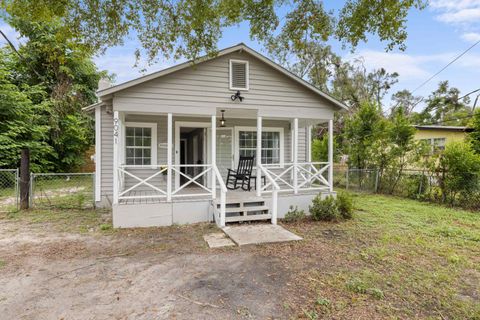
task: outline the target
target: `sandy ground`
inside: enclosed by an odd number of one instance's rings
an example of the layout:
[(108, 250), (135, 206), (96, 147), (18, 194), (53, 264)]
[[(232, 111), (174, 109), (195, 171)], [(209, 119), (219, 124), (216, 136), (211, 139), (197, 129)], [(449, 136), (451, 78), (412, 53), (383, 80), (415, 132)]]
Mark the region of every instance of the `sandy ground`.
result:
[(10, 220), (0, 220), (0, 278), (0, 318), (5, 319), (254, 319), (287, 318), (282, 296), (290, 279), (281, 262), (276, 259), (255, 254), (255, 248), (207, 249), (200, 235), (210, 231), (197, 227), (166, 229), (151, 229), (147, 231), (125, 230), (110, 235), (65, 233), (40, 225), (22, 223)]

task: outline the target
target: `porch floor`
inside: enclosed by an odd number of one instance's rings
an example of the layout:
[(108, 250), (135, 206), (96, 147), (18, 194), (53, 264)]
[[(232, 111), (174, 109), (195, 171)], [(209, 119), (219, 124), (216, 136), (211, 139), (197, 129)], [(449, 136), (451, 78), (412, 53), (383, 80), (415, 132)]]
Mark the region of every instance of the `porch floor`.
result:
[[(133, 197), (130, 199), (120, 199), (118, 204), (139, 204), (162, 203), (166, 202), (166, 196), (154, 190), (133, 190), (124, 195), (127, 197)], [(203, 195), (197, 195), (206, 191), (198, 186), (190, 186), (183, 189), (175, 195), (172, 196), (172, 201), (180, 202), (204, 200), (211, 199), (211, 195), (207, 194)], [(255, 190), (245, 191), (241, 189), (227, 191), (227, 200), (245, 200), (257, 198)], [(322, 191), (328, 191), (328, 186), (323, 190), (299, 190), (299, 194), (316, 194)], [(279, 196), (286, 195), (292, 195), (294, 191), (283, 191), (279, 192)], [(220, 199), (220, 191), (217, 191), (217, 199)], [(262, 197), (270, 197), (270, 194), (263, 194)]]

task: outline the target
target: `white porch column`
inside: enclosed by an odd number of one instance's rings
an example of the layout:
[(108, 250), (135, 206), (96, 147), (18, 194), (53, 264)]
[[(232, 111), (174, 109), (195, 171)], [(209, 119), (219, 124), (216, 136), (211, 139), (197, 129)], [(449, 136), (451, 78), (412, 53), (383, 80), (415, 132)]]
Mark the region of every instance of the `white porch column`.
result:
[(257, 120), (257, 135), (256, 156), (256, 194), (257, 196), (261, 196), (261, 190), (262, 186), (261, 184), (262, 180), (261, 178), (262, 172), (260, 168), (261, 166), (261, 160), (262, 138), (262, 117), (258, 115)]
[(113, 144), (114, 142), (113, 149), (113, 204), (118, 204), (118, 197), (120, 190), (120, 177), (118, 168), (119, 168), (121, 156), (120, 154), (122, 146), (122, 118), (120, 118), (124, 115), (117, 111), (114, 111), (113, 122)]
[(216, 199), (216, 176), (214, 168), (216, 167), (216, 115), (212, 115), (211, 120), (211, 161), (212, 167), (210, 172), (211, 174), (212, 199)]
[(167, 201), (171, 203), (172, 191), (172, 162), (173, 136), (173, 126), (172, 113), (168, 113), (167, 120)]
[(293, 179), (294, 193), (297, 194), (298, 192), (298, 141), (298, 118), (294, 118), (294, 131), (293, 142), (294, 146), (293, 157)]
[(333, 119), (330, 119), (328, 123), (328, 160), (329, 164), (328, 173), (329, 191), (333, 193)]
[(307, 147), (307, 162), (312, 162), (312, 125), (308, 125), (306, 128), (307, 132), (306, 131)]

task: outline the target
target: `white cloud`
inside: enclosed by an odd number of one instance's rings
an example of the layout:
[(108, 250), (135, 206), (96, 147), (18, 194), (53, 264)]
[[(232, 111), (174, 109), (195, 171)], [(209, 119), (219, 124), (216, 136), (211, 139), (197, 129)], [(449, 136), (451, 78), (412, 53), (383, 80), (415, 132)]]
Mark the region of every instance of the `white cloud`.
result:
[(458, 27), (462, 39), (468, 42), (472, 42), (480, 40), (480, 0), (430, 0), (430, 6), (436, 14), (436, 19), (444, 23)]
[[(383, 68), (390, 72), (399, 72), (399, 79), (401, 83), (418, 83), (428, 78), (458, 55), (460, 52), (449, 52), (432, 55), (414, 55), (403, 53), (392, 53), (380, 51), (368, 50), (361, 50), (357, 54), (345, 56), (345, 59), (351, 61), (358, 59), (362, 60), (365, 67), (369, 70)], [(451, 70), (461, 68), (460, 72), (475, 70), (480, 68), (480, 54), (468, 53), (448, 68)], [(442, 79), (440, 75), (438, 79)]]
[(476, 42), (480, 40), (480, 33), (474, 32), (470, 32), (462, 34), (462, 39), (468, 42)]

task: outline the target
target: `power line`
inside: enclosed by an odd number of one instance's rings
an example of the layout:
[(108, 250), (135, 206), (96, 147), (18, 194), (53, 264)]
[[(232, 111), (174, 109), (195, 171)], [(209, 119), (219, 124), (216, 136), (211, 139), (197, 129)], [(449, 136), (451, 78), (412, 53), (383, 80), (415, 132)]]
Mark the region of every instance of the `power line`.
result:
[(470, 95), (479, 91), (480, 91), (480, 88), (477, 89), (472, 91), (468, 93), (457, 99), (458, 100), (456, 101), (461, 100), (466, 97)]
[(41, 77), (37, 70), (30, 65), (19, 51), (18, 51), (10, 40), (2, 30), (0, 28), (0, 32), (1, 34), (5, 39), (13, 51), (18, 55), (20, 59), (24, 61), (37, 76), (41, 79)]
[(411, 92), (413, 93), (425, 85), (429, 82), (435, 77), (459, 59), (469, 51), (473, 48), (480, 43), (480, 39), (465, 50), (437, 72), (422, 83)]

